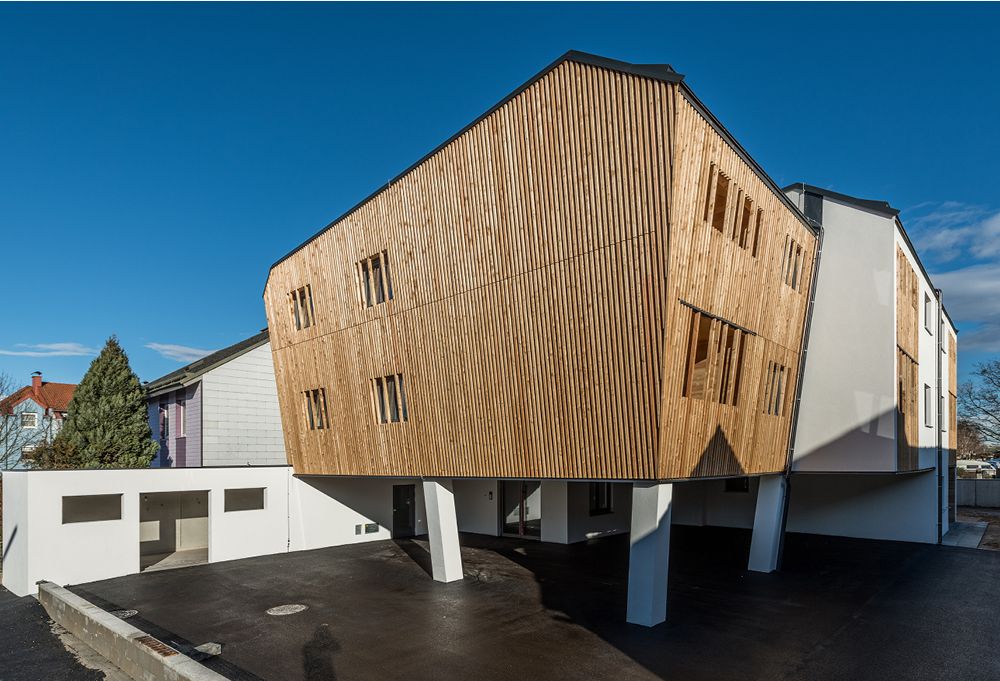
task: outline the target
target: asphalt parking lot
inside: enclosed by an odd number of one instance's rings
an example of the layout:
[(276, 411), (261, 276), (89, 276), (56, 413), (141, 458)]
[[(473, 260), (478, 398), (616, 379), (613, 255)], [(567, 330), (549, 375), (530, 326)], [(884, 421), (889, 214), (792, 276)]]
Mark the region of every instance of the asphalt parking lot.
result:
[[(567, 546), (463, 534), (464, 581), (445, 585), (428, 578), (426, 546), (420, 540), (384, 541), (148, 573), (72, 587), (74, 591), (108, 609), (138, 609), (134, 624), (178, 644), (222, 643), (222, 655), (206, 663), (231, 678), (276, 681), (344, 679), (683, 679), (907, 680), (957, 678), (971, 680), (1000, 678), (1000, 660), (991, 653), (1000, 643), (996, 604), (1000, 601), (1000, 553), (946, 547), (789, 534), (783, 571), (768, 576), (745, 571), (750, 533), (739, 530), (676, 527), (672, 541), (668, 622), (651, 630), (624, 623), (628, 544), (625, 535)], [(308, 606), (304, 611), (284, 616), (266, 615), (266, 609), (290, 603)]]

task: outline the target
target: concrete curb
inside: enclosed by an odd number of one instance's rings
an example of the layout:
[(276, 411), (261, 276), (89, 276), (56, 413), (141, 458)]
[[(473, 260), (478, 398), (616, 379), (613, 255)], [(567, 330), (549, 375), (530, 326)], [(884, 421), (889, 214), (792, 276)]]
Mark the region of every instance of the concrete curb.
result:
[(227, 681), (226, 677), (208, 669), (196, 661), (62, 587), (49, 582), (39, 582), (38, 587), (38, 599), (53, 620), (137, 681)]

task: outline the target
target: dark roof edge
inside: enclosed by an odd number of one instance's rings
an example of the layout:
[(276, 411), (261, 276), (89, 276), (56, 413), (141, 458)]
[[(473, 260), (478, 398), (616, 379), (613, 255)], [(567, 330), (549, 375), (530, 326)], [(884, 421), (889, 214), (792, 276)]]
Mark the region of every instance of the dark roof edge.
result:
[(634, 64), (574, 50), (570, 50), (562, 55), (460, 130), (445, 140), (393, 178), (333, 220), (313, 235), (273, 263), (270, 268), (268, 278), (272, 269), (312, 242), (335, 225), (348, 217), (468, 131), (540, 80), (564, 62), (569, 61), (681, 85), (686, 97), (699, 112), (726, 141), (731, 144), (738, 154), (773, 190), (800, 221), (815, 232), (814, 228), (771, 178), (684, 83), (684, 76), (665, 64)]
[(753, 158), (746, 150), (694, 93), (686, 82), (680, 82), (680, 88), (692, 105), (709, 123), (712, 127), (736, 152), (779, 198), (793, 214), (801, 222), (816, 235), (820, 234), (817, 226), (812, 224), (805, 216), (795, 203), (790, 200), (785, 192)]
[(878, 214), (887, 217), (897, 217), (901, 211), (895, 208), (885, 201), (878, 200), (862, 199), (805, 183), (798, 182), (785, 187), (782, 191), (786, 192), (796, 188), (846, 203)]
[(572, 61), (597, 67), (636, 75), (672, 83), (680, 83), (684, 77), (668, 65), (648, 64), (633, 64), (574, 50), (569, 50), (494, 105), (380, 187), (333, 220), (313, 235), (272, 264), (269, 271), (279, 264), (293, 255), (396, 183), (447, 146), (547, 75), (558, 66), (567, 61)]
[[(899, 216), (900, 210), (893, 207), (886, 201), (862, 199), (804, 183), (800, 182), (788, 185), (783, 191), (799, 190), (813, 193), (863, 209), (894, 221), (926, 280), (934, 291), (940, 291), (934, 285), (933, 279), (927, 271)], [(942, 303), (942, 309), (956, 335), (958, 334), (958, 330), (946, 308)]]
[(269, 334), (267, 328), (256, 335), (210, 354), (190, 364), (149, 382), (145, 386), (147, 399), (175, 390), (188, 384), (192, 380), (201, 376), (215, 368), (265, 344), (269, 341)]

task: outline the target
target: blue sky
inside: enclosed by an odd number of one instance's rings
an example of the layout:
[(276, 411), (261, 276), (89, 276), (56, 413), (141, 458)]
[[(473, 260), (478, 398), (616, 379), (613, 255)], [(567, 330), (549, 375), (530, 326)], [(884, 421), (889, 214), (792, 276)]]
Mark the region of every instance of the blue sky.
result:
[(1000, 354), (1000, 89), (997, 85), (1000, 6), (976, 4), (691, 4), (329, 5), (311, 4), (0, 4), (0, 258), (8, 292), (0, 320), (0, 370), (27, 381), (29, 372), (41, 369), (48, 380), (77, 382), (107, 336), (117, 333), (142, 379), (154, 379), (198, 355), (254, 334), (266, 324), (261, 296), (269, 264), (473, 119), (569, 48), (629, 61), (671, 63), (779, 184), (801, 181), (895, 204), (962, 331), (962, 373), (977, 361)]

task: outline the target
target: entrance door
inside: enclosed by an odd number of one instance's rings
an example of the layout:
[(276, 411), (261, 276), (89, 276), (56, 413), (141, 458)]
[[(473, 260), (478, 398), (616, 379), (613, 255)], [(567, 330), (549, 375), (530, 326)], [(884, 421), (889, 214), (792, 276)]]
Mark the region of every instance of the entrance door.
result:
[(392, 538), (412, 537), (415, 533), (415, 484), (407, 485), (393, 485), (393, 505)]
[(541, 532), (541, 493), (539, 481), (512, 480), (501, 481), (501, 492), (502, 534), (506, 536), (513, 536), (529, 538), (540, 538)]

